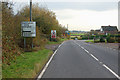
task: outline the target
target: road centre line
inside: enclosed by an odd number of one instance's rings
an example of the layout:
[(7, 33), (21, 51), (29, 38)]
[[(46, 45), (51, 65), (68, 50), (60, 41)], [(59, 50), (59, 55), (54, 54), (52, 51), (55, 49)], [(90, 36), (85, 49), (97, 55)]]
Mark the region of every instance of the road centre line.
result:
[(40, 80), (48, 67), (48, 66), (52, 60), (54, 56), (57, 52), (58, 50), (61, 46), (62, 45), (65, 43), (63, 42), (64, 43), (60, 44), (51, 57), (45, 66), (36, 80)]
[(90, 52), (85, 49), (84, 50), (88, 53)]
[(90, 54), (95, 60), (99, 61), (94, 55)]
[[(100, 64), (104, 67), (109, 71), (116, 77), (120, 80), (120, 76), (115, 73), (114, 71), (104, 64), (102, 63), (104, 62), (100, 62), (98, 58), (96, 58), (93, 54), (89, 53), (89, 55), (93, 58)], [(85, 48), (78, 44), (74, 41), (74, 43), (81, 47), (83, 50), (86, 50), (84, 51), (88, 53), (89, 51), (85, 49)]]
[(107, 66), (104, 64), (102, 65), (113, 74), (120, 80), (120, 76), (119, 76)]

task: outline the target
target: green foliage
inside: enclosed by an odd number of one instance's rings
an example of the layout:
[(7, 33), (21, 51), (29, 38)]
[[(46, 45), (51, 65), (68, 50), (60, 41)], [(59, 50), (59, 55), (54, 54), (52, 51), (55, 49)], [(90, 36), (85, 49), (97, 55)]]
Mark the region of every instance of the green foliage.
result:
[(120, 43), (120, 37), (117, 37), (115, 38), (116, 42)]
[(94, 41), (92, 40), (86, 40), (85, 42), (89, 43), (90, 42), (94, 43)]
[(99, 40), (95, 40), (94, 43), (99, 43), (101, 41)]
[(17, 20), (17, 16), (14, 16), (13, 14), (12, 7), (9, 7), (9, 5), (13, 5), (8, 3), (9, 2), (3, 2), (2, 5), (2, 9), (3, 7), (2, 12), (2, 42), (3, 46), (1, 47), (3, 47), (2, 52), (2, 59), (3, 63), (10, 65), (12, 60), (16, 60), (16, 56), (21, 54), (22, 52), (22, 50), (19, 46), (21, 45), (18, 45), (22, 43), (20, 42), (22, 38), (21, 35), (21, 28), (19, 24), (16, 23), (19, 23), (22, 19), (22, 17), (18, 19), (20, 20), (16, 21)]
[(78, 40), (82, 40), (82, 37), (78, 37)]
[(2, 70), (2, 78), (35, 78), (36, 76), (43, 67), (48, 60), (50, 56), (51, 54), (52, 56), (52, 52), (53, 51), (49, 50), (43, 49), (45, 50), (40, 50), (36, 52), (26, 52), (20, 56), (15, 57), (17, 58), (16, 62), (12, 61), (11, 60), (11, 65), (7, 66), (9, 65), (3, 64), (2, 67), (3, 65)]
[[(36, 21), (38, 28), (39, 26), (39, 31), (40, 29), (42, 33), (47, 35), (48, 37), (50, 35), (51, 31), (52, 30), (56, 30), (57, 32), (57, 36), (59, 36), (59, 38), (64, 31), (65, 33), (66, 28), (65, 28), (61, 26), (56, 18), (56, 17), (55, 13), (45, 8), (41, 8), (37, 5), (39, 4), (34, 4), (32, 7), (32, 15), (33, 19), (32, 17), (33, 21)], [(21, 8), (20, 15), (21, 15), (25, 17), (29, 17), (29, 6), (24, 7), (22, 10)]]
[[(21, 22), (23, 21), (27, 21), (31, 20), (29, 18), (29, 6), (26, 6), (21, 9), (16, 15), (14, 14), (13, 13), (13, 7), (12, 9), (13, 4), (8, 2), (3, 2), (2, 5), (2, 38), (3, 50), (2, 48), (3, 52), (2, 59), (3, 63), (10, 65), (11, 63), (11, 61), (15, 60), (16, 62), (16, 56), (21, 55), (19, 54), (23, 53), (24, 42), (23, 42), (24, 40), (22, 36), (21, 35)], [(37, 33), (35, 38), (33, 38), (33, 41), (34, 47), (38, 47), (43, 48), (47, 41), (49, 40), (50, 36), (50, 31), (53, 29), (57, 31), (57, 36), (60, 37), (61, 37), (61, 34), (67, 29), (63, 27), (62, 27), (57, 20), (56, 17), (55, 13), (45, 8), (42, 8), (40, 7), (36, 4), (35, 3), (32, 7), (32, 20), (36, 22), (37, 23), (37, 27), (36, 31)], [(31, 48), (31, 40), (32, 42), (31, 38), (26, 38), (26, 42), (27, 42), (26, 46), (27, 50)], [(59, 40), (58, 38), (57, 40)]]
[(103, 37), (100, 37), (100, 42), (105, 42), (105, 41)]
[(66, 40), (69, 40), (66, 38), (61, 39), (63, 38), (61, 38), (58, 42), (50, 41), (47, 42), (47, 44), (59, 44)]
[(115, 38), (113, 37), (107, 37), (106, 39), (108, 43), (114, 43), (115, 42)]

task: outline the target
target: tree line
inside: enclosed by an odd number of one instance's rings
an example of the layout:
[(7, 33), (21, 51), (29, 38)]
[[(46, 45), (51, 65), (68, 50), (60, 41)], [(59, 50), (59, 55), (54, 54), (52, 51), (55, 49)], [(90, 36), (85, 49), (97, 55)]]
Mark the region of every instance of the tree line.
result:
[[(24, 51), (23, 47), (24, 45), (24, 41), (23, 43), (24, 38), (21, 35), (21, 22), (24, 21), (30, 21), (29, 14), (30, 16), (29, 10), (30, 12), (29, 5), (24, 6), (21, 10), (16, 13), (18, 14), (14, 14), (13, 8), (14, 4), (9, 2), (2, 2), (2, 59), (3, 63), (10, 65), (10, 62), (16, 60), (16, 56), (17, 56), (23, 53)], [(46, 8), (40, 7), (38, 3), (32, 5), (32, 21), (35, 21), (36, 23), (36, 36), (33, 40), (34, 47), (39, 47), (40, 49), (43, 48), (46, 43), (50, 40), (50, 36), (51, 30), (56, 30), (57, 32), (57, 38), (59, 39), (63, 33), (67, 30), (65, 27), (61, 26), (56, 18), (56, 16), (54, 12)], [(29, 48), (31, 43), (31, 38), (27, 38), (27, 48)]]

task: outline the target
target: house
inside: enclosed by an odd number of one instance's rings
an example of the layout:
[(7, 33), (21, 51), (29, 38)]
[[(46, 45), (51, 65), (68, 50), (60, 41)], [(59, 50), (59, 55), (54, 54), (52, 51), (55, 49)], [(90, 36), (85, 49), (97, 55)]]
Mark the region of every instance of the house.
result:
[(90, 30), (89, 34), (90, 32), (90, 35), (95, 35), (100, 34), (100, 29), (95, 30), (91, 29), (93, 30)]
[(118, 32), (117, 26), (112, 26), (108, 25), (110, 26), (101, 26), (101, 30), (100, 28), (101, 33), (106, 34), (117, 34)]

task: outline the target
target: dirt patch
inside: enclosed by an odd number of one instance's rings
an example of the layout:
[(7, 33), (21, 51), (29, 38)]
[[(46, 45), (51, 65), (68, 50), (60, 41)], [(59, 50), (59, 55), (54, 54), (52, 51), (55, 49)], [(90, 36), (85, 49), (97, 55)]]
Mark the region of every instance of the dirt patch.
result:
[(50, 50), (54, 51), (58, 48), (59, 44), (48, 44), (50, 45), (45, 45), (46, 50), (47, 49), (51, 49)]

